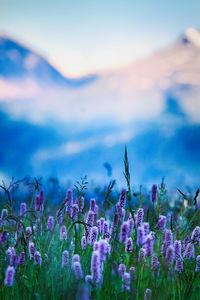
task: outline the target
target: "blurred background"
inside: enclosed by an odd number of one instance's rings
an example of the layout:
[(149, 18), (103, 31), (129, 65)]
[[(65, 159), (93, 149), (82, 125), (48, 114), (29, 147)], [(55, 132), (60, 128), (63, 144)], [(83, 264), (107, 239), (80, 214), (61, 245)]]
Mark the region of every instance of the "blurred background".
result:
[(127, 145), (132, 179), (136, 185), (141, 183), (147, 187), (159, 182), (164, 175), (168, 185), (173, 187), (196, 186), (200, 183), (200, 23), (199, 15), (200, 2), (195, 0), (188, 1), (178, 0), (161, 1), (157, 0), (124, 1), (120, 0), (101, 1), (61, 0), (56, 1), (46, 0), (0, 0), (0, 180), (14, 176), (18, 178), (28, 175), (32, 176), (55, 177), (62, 181), (75, 180), (85, 175), (97, 183), (106, 183), (112, 178), (118, 179), (118, 185), (124, 185), (123, 172), (123, 158), (125, 145)]

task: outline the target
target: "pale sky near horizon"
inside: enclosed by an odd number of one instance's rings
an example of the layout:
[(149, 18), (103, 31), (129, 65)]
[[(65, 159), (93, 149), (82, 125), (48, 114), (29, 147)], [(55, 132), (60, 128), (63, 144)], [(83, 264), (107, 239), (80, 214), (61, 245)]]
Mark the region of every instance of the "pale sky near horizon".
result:
[(171, 44), (190, 26), (200, 30), (200, 1), (194, 0), (189, 1), (181, 0), (170, 0), (166, 1), (158, 0), (142, 0), (138, 1), (124, 0), (57, 0), (0, 0), (0, 31), (8, 34), (26, 43), (44, 55), (58, 67), (65, 75), (72, 76), (77, 76), (89, 73), (94, 73), (106, 69), (117, 68), (128, 64), (138, 58), (147, 56), (158, 49), (165, 47)]

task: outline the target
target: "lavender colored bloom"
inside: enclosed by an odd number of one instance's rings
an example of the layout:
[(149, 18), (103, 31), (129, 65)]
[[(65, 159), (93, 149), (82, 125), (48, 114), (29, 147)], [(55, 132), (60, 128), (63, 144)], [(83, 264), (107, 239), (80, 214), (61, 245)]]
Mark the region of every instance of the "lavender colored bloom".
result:
[(97, 220), (97, 226), (99, 235), (101, 232), (101, 221), (99, 220)]
[(156, 254), (153, 254), (152, 256), (151, 263), (151, 267), (153, 271), (154, 275), (154, 277), (158, 277), (159, 275), (160, 268), (160, 264), (158, 260), (158, 258)]
[(80, 262), (76, 261), (73, 266), (73, 268), (75, 275), (76, 279), (79, 280), (83, 278), (82, 268)]
[(164, 241), (167, 247), (168, 246), (173, 244), (173, 238), (172, 231), (167, 229), (165, 231), (165, 241)]
[(61, 224), (63, 220), (62, 211), (58, 210), (57, 209), (56, 215), (56, 219), (58, 224)]
[(99, 250), (99, 242), (96, 241), (94, 244), (93, 249), (93, 251), (95, 251)]
[(154, 203), (155, 205), (157, 198), (157, 186), (155, 185), (153, 185), (152, 188), (151, 199), (153, 204)]
[(97, 239), (98, 231), (96, 226), (95, 226), (93, 227), (92, 228), (90, 234), (90, 244), (93, 245), (95, 244), (93, 243), (95, 243)]
[(181, 273), (183, 269), (183, 262), (182, 258), (178, 258), (176, 261), (175, 270), (177, 273)]
[(74, 221), (75, 221), (77, 217), (79, 212), (79, 208), (77, 204), (73, 204), (75, 205), (72, 205), (71, 212), (71, 217), (74, 223)]
[(174, 243), (174, 250), (175, 256), (175, 260), (177, 260), (181, 258), (181, 241), (176, 240)]
[(199, 244), (200, 238), (200, 227), (198, 226), (196, 226), (192, 233), (191, 240), (193, 243), (198, 244)]
[(49, 216), (47, 223), (47, 229), (51, 231), (53, 230), (54, 226), (54, 217), (53, 216)]
[(69, 263), (69, 253), (66, 249), (64, 252), (63, 250), (62, 257), (62, 268), (68, 267)]
[(174, 260), (174, 247), (171, 245), (170, 244), (167, 248), (166, 253), (166, 260), (168, 265), (172, 265)]
[(41, 213), (43, 213), (44, 207), (44, 192), (42, 189), (40, 192), (39, 198), (40, 196), (40, 209)]
[(144, 232), (144, 236), (147, 236), (149, 233), (149, 223), (145, 222), (144, 224), (143, 222)]
[(101, 232), (99, 233), (103, 233), (104, 224), (105, 220), (104, 218), (100, 218), (101, 226)]
[(18, 259), (16, 254), (14, 254), (10, 256), (10, 264), (12, 267), (13, 265), (15, 269), (16, 268), (18, 264)]
[(165, 242), (163, 242), (161, 248), (161, 252), (162, 256), (166, 256), (166, 254), (167, 246)]
[(126, 271), (126, 267), (125, 264), (120, 264), (118, 270), (120, 276), (123, 277), (123, 275), (124, 275)]
[(7, 239), (8, 233), (7, 235), (7, 230), (4, 230), (0, 236), (0, 243), (5, 244)]
[(95, 208), (96, 202), (94, 198), (93, 197), (90, 201), (90, 210), (94, 212), (95, 212)]
[(94, 214), (94, 224), (98, 223), (97, 222), (98, 214), (98, 205), (95, 205)]
[(121, 220), (120, 218), (121, 223), (123, 223), (125, 218), (125, 209), (123, 208), (121, 208)]
[(60, 228), (60, 238), (61, 242), (62, 240), (66, 240), (67, 238), (67, 230), (65, 225), (62, 225)]
[(9, 286), (9, 287), (13, 286), (14, 277), (15, 273), (15, 270), (13, 266), (8, 266), (7, 270), (6, 271), (4, 283), (5, 286)]
[(122, 209), (125, 205), (126, 203), (126, 190), (124, 189), (122, 189), (120, 195), (119, 204)]
[(40, 209), (40, 195), (36, 194), (38, 195), (35, 195), (34, 205), (35, 211), (39, 211)]
[(186, 248), (186, 247), (190, 240), (190, 238), (189, 234), (187, 234), (184, 239), (182, 245), (182, 253)]
[(86, 226), (86, 232), (88, 235), (91, 229), (91, 227), (89, 227), (94, 225), (94, 212), (90, 210), (89, 209), (86, 221), (86, 224), (88, 224), (91, 226)]
[(160, 215), (156, 226), (155, 228), (159, 230), (164, 230), (166, 225), (166, 216)]
[(26, 239), (29, 239), (32, 234), (32, 230), (31, 227), (26, 227)]
[(101, 279), (100, 264), (100, 258), (99, 251), (94, 251), (92, 255), (91, 264), (91, 271), (92, 277), (94, 281), (94, 282), (99, 283)]
[(78, 254), (74, 254), (76, 255), (73, 255), (72, 260), (72, 270), (74, 268), (74, 264), (75, 262), (79, 262), (80, 264), (80, 256)]
[(139, 208), (137, 212), (136, 219), (136, 226), (139, 227), (142, 225), (143, 221), (144, 212), (143, 208)]
[(144, 248), (140, 248), (139, 252), (138, 261), (141, 262), (145, 262), (145, 260), (146, 252)]
[(129, 214), (128, 222), (129, 224), (129, 230), (128, 235), (129, 237), (132, 233), (132, 231), (134, 227), (134, 221), (131, 214)]
[(107, 243), (105, 240), (100, 240), (99, 243), (99, 248), (100, 262), (104, 261), (105, 260), (106, 260)]
[(34, 255), (34, 263), (35, 265), (40, 266), (42, 262), (41, 255), (39, 251), (36, 251)]
[(109, 230), (109, 222), (108, 221), (104, 221), (103, 230), (103, 237), (105, 238), (109, 238), (110, 237)]
[(133, 249), (133, 242), (131, 237), (129, 237), (126, 241), (125, 250), (127, 253), (131, 253)]
[(12, 257), (15, 253), (15, 251), (14, 247), (9, 247), (6, 251), (6, 253), (8, 256), (11, 261), (11, 255)]
[(79, 200), (79, 210), (82, 214), (84, 207), (84, 197), (81, 197)]
[(123, 277), (124, 281), (124, 288), (127, 292), (128, 291), (130, 290), (130, 274), (129, 273), (125, 273)]
[(151, 290), (147, 288), (145, 292), (144, 299), (145, 300), (150, 300), (151, 299), (151, 295), (152, 291)]
[(19, 265), (24, 265), (25, 263), (25, 261), (26, 257), (25, 252), (21, 252), (19, 256), (19, 257), (18, 261)]
[(27, 216), (27, 212), (26, 214), (27, 210), (27, 206), (26, 203), (21, 203), (20, 208), (20, 216), (26, 217)]
[(91, 285), (93, 285), (93, 280), (92, 275), (86, 275), (85, 280), (85, 281)]
[(135, 270), (134, 266), (133, 268), (132, 266), (129, 270), (130, 280), (133, 281), (136, 279)]
[(86, 245), (87, 241), (86, 240), (86, 236), (83, 236), (81, 240), (81, 246), (82, 250), (86, 250)]
[(66, 212), (70, 213), (71, 215), (71, 208), (73, 204), (73, 191), (70, 189), (68, 189), (66, 197), (67, 202), (66, 205)]
[(29, 245), (29, 252), (30, 258), (31, 260), (35, 257), (34, 256), (36, 250), (33, 242), (30, 242)]
[(8, 213), (7, 209), (3, 209), (1, 215), (1, 226), (5, 226), (6, 216), (7, 218)]
[(194, 246), (192, 243), (188, 243), (185, 250), (184, 254), (184, 258), (189, 259), (194, 259), (195, 255), (195, 251)]
[(200, 256), (199, 254), (196, 258), (196, 266), (195, 271), (198, 272), (200, 271)]
[(151, 256), (153, 252), (153, 240), (151, 236), (149, 234), (146, 238), (145, 243), (145, 255), (147, 256)]
[(128, 236), (129, 226), (128, 222), (124, 222), (121, 226), (120, 235), (120, 242), (121, 242), (125, 243)]
[(145, 227), (141, 226), (137, 228), (137, 244), (140, 246), (142, 246), (144, 242), (144, 228)]

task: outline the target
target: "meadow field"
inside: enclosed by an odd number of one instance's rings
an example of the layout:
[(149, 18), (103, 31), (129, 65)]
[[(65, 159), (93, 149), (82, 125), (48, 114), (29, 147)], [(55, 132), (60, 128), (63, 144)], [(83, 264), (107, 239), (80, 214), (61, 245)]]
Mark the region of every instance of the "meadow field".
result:
[[(151, 193), (143, 193), (141, 188), (138, 192), (132, 189), (127, 153), (125, 150), (124, 170), (127, 186), (120, 191), (115, 191), (115, 180), (111, 181), (106, 189), (95, 191), (95, 198), (91, 196), (92, 191), (87, 190), (87, 177), (83, 178), (74, 185), (74, 189), (67, 189), (64, 196), (56, 186), (50, 194), (46, 195), (43, 190), (40, 179), (35, 178), (32, 182), (18, 181), (13, 181), (8, 185), (1, 183), (0, 258), (0, 299), (27, 299), (85, 299), (175, 299), (200, 299), (200, 210), (198, 204), (199, 189), (189, 195), (179, 190), (179, 196), (174, 203), (169, 197), (164, 180), (159, 184), (153, 185)], [(28, 196), (24, 197), (24, 185), (28, 186), (29, 192)], [(52, 193), (58, 197), (57, 201), (51, 201)], [(21, 198), (15, 190), (23, 192)]]

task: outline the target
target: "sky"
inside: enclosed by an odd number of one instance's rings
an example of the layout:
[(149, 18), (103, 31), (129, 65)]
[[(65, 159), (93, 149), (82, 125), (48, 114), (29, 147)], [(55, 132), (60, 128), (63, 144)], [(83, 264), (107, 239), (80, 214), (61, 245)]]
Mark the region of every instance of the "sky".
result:
[(0, 0), (0, 32), (6, 33), (22, 41), (32, 47), (47, 58), (60, 70), (67, 76), (75, 77), (91, 73), (97, 73), (107, 69), (119, 68), (127, 65), (139, 58), (147, 56), (156, 51), (172, 44), (189, 26), (200, 30), (200, 20), (199, 16), (200, 8), (200, 1), (194, 0), (187, 1), (183, 0), (141, 0), (139, 1), (131, 0), (40, 0)]

